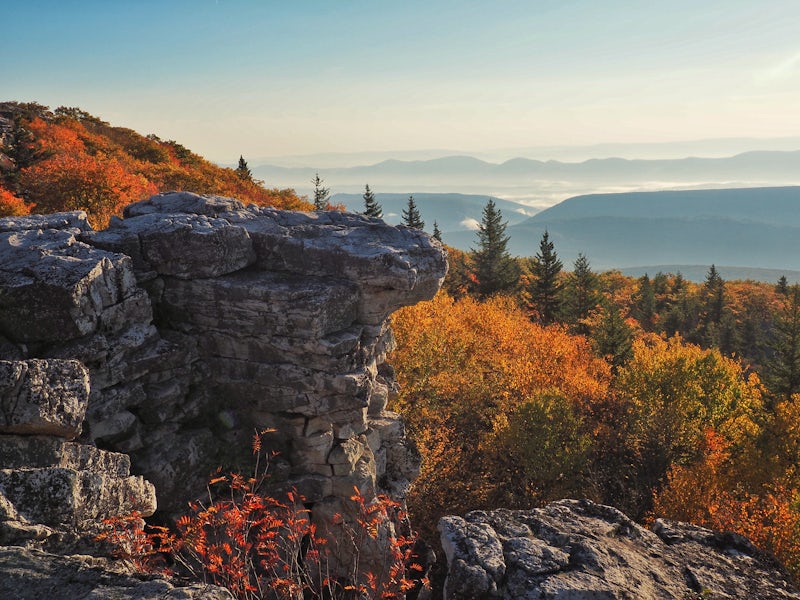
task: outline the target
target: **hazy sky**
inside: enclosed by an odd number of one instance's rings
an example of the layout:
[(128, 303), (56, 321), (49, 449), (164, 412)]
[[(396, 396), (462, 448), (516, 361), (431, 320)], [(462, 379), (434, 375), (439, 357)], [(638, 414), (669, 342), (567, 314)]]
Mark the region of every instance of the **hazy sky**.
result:
[(661, 141), (740, 136), (771, 137), (800, 135), (800, 3), (796, 0), (519, 0), (399, 0), (257, 1), (232, 0), (30, 0), (3, 2), (0, 99), (40, 102), (50, 106), (78, 106), (114, 124), (176, 140), (214, 161), (235, 162), (239, 155), (256, 156), (434, 148), (474, 151), (527, 146)]

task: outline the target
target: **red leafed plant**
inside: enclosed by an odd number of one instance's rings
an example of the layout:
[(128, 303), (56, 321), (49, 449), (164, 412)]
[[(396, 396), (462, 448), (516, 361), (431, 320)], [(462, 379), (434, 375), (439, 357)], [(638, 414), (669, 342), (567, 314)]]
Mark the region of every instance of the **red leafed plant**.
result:
[[(141, 572), (188, 575), (195, 579), (225, 587), (239, 600), (331, 598), (402, 598), (415, 584), (408, 571), (422, 571), (422, 567), (412, 561), (415, 537), (396, 535), (396, 528), (406, 519), (398, 504), (383, 495), (369, 502), (357, 490), (346, 509), (347, 519), (337, 513), (324, 534), (319, 532), (300, 496), (290, 491), (282, 501), (259, 492), (267, 474), (267, 468), (260, 469), (261, 441), (258, 433), (252, 441), (256, 462), (254, 476), (246, 478), (238, 474), (220, 475), (209, 480), (209, 502), (191, 502), (188, 513), (180, 518), (173, 529), (145, 526), (139, 513), (105, 520), (106, 530), (97, 539), (113, 544), (117, 557), (129, 560)], [(363, 566), (360, 556), (365, 548), (371, 549), (369, 568)], [(167, 560), (174, 565), (173, 569), (166, 569)]]

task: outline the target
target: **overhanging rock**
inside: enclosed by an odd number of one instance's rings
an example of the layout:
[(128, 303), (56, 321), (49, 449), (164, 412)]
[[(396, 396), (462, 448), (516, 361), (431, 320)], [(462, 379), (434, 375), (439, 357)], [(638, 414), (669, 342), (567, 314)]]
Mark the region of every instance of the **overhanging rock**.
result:
[(88, 370), (91, 386), (82, 441), (131, 456), (132, 471), (155, 483), (161, 510), (180, 513), (187, 500), (200, 494), (215, 467), (248, 469), (251, 464), (250, 441), (255, 431), (270, 429), (266, 443), (280, 453), (272, 468), (274, 484), (282, 489), (295, 485), (311, 504), (348, 498), (355, 486), (369, 495), (382, 490), (402, 495), (419, 459), (406, 442), (395, 414), (385, 412), (386, 398), (395, 388), (389, 369), (381, 368), (394, 343), (387, 317), (396, 309), (434, 296), (446, 272), (445, 252), (430, 236), (413, 229), (387, 226), (380, 220), (336, 212), (298, 213), (244, 205), (236, 200), (183, 193), (164, 193), (128, 207), (105, 231), (93, 232), (80, 212), (0, 220), (0, 359), (78, 359)]

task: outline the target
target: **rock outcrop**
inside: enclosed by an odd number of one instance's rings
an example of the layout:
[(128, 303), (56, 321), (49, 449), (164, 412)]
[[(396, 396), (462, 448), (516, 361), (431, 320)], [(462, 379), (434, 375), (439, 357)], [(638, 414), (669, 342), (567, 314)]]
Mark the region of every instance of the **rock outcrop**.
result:
[(645, 599), (756, 599), (763, 600), (800, 598), (800, 593), (775, 561), (752, 546), (748, 540), (735, 534), (715, 532), (695, 526), (658, 520), (651, 531), (636, 524), (616, 509), (587, 501), (561, 500), (540, 509), (516, 510), (472, 511), (464, 517), (446, 516), (439, 523), (442, 544), (447, 556), (448, 574), (445, 589), (446, 600), (499, 598), (532, 600)]
[(21, 544), (58, 549), (62, 551), (91, 548), (102, 519), (138, 512), (145, 516), (152, 515), (156, 507), (155, 490), (140, 476), (130, 477), (130, 462), (128, 456), (69, 441), (79, 434), (89, 400), (89, 374), (78, 361), (33, 359), (22, 361), (0, 361), (0, 544), (10, 545)]
[[(161, 512), (179, 514), (188, 501), (203, 494), (208, 477), (217, 467), (246, 471), (252, 468), (251, 441), (255, 432), (268, 431), (264, 445), (279, 453), (270, 468), (275, 491), (296, 488), (319, 519), (340, 511), (356, 486), (367, 499), (383, 491), (401, 500), (419, 468), (419, 456), (407, 440), (399, 417), (385, 408), (396, 388), (391, 367), (383, 363), (394, 342), (387, 318), (395, 309), (434, 296), (447, 270), (443, 247), (419, 230), (386, 226), (381, 220), (336, 212), (298, 213), (246, 206), (234, 199), (169, 192), (130, 206), (105, 231), (93, 231), (82, 212), (0, 219), (0, 434), (0, 481), (2, 522), (50, 527), (87, 522), (108, 515), (95, 505), (116, 501), (119, 512), (136, 507), (148, 515), (155, 507), (151, 488), (130, 491), (128, 469), (154, 484)], [(37, 507), (34, 499), (45, 485), (59, 490), (60, 505)]]

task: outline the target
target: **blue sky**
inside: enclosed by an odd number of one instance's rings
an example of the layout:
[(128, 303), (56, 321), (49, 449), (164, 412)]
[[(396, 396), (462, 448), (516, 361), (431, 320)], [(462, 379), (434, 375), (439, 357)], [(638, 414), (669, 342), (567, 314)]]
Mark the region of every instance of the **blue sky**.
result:
[(3, 57), (0, 63), (0, 98), (80, 107), (112, 123), (178, 141), (209, 158), (232, 163), (237, 157), (436, 148), (473, 152), (505, 148), (621, 142), (653, 142), (723, 137), (776, 137), (800, 135), (800, 1), (674, 0), (667, 2), (607, 0), (365, 1), (126, 0), (6, 2), (3, 8)]

